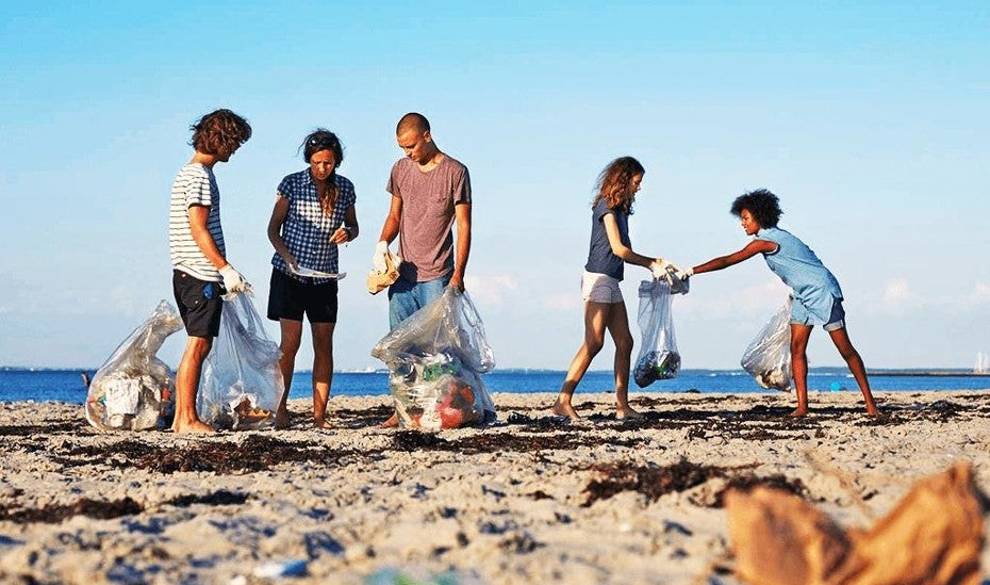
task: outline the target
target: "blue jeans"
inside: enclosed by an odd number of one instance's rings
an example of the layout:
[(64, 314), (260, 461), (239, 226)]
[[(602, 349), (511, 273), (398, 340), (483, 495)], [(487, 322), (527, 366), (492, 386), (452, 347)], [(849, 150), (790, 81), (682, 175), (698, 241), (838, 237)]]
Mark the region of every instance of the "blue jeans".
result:
[(390, 330), (394, 330), (397, 326), (417, 311), (441, 296), (450, 281), (452, 273), (426, 282), (411, 282), (401, 277), (388, 289)]

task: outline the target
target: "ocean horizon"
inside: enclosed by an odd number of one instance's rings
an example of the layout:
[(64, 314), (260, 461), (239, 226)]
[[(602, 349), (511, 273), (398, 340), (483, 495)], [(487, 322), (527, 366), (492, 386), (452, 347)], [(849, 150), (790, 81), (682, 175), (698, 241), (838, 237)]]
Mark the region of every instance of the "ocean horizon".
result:
[[(0, 402), (34, 401), (39, 402), (53, 401), (80, 404), (85, 402), (87, 392), (82, 376), (84, 372), (92, 377), (96, 370), (92, 368), (53, 368), (0, 366)], [(977, 375), (956, 368), (914, 368), (910, 369), (879, 369), (871, 371), (870, 385), (875, 392), (906, 391), (990, 390), (990, 377)], [(753, 393), (776, 392), (762, 389), (744, 370), (683, 369), (676, 378), (658, 381), (643, 390), (631, 382), (630, 393), (649, 392)], [(483, 379), (489, 391), (526, 394), (558, 391), (566, 372), (562, 370), (521, 368), (505, 368), (484, 375)], [(386, 370), (369, 371), (335, 371), (330, 395), (349, 396), (378, 396), (388, 394), (388, 376)], [(809, 369), (809, 390), (826, 392), (859, 391), (846, 367), (817, 367)], [(611, 370), (594, 370), (587, 373), (578, 388), (578, 393), (597, 392), (611, 392), (615, 386)], [(311, 370), (295, 371), (289, 398), (304, 398), (311, 395)]]

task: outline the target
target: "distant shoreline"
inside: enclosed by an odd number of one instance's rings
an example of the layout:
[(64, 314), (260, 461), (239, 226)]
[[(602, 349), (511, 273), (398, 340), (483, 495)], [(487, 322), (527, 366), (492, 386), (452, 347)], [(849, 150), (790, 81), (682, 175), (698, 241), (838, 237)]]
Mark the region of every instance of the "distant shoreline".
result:
[(935, 370), (931, 371), (917, 370), (883, 370), (879, 371), (868, 371), (868, 375), (872, 377), (971, 377), (990, 377), (990, 372), (986, 373), (976, 373), (971, 371), (961, 370)]
[[(868, 376), (885, 377), (990, 377), (990, 372), (976, 373), (969, 369), (957, 368), (920, 368), (916, 369), (886, 369), (868, 370)], [(99, 368), (36, 367), (14, 366), (0, 366), (0, 372), (13, 373), (67, 373), (96, 372)], [(566, 374), (564, 370), (533, 368), (508, 368), (496, 368), (492, 373), (502, 374), (527, 375)], [(746, 376), (745, 372), (741, 369), (684, 368), (683, 374), (717, 374)], [(849, 374), (845, 367), (838, 366), (820, 366), (809, 368), (809, 373), (819, 375), (840, 375)], [(381, 368), (370, 371), (364, 370), (335, 370), (333, 374), (352, 374), (380, 375), (389, 373), (387, 369)], [(588, 370), (594, 374), (610, 374), (612, 370)], [(295, 374), (311, 374), (311, 370), (296, 370)]]

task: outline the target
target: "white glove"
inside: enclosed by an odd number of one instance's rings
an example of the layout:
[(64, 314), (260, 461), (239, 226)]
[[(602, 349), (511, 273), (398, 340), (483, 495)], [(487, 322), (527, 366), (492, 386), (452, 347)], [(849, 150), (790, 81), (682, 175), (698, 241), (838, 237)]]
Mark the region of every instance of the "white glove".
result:
[(674, 267), (673, 275), (677, 278), (681, 280), (686, 280), (691, 277), (694, 273), (693, 268), (682, 269)]
[(662, 258), (658, 258), (650, 264), (648, 268), (651, 272), (654, 279), (660, 279), (665, 277), (667, 273), (667, 267), (671, 265)]
[(387, 272), (386, 258), (389, 253), (387, 241), (382, 240), (377, 243), (373, 254), (372, 261), (373, 267), (376, 272), (383, 273)]
[(250, 285), (238, 271), (228, 264), (219, 270), (223, 281), (224, 287), (228, 293), (240, 293), (250, 288)]

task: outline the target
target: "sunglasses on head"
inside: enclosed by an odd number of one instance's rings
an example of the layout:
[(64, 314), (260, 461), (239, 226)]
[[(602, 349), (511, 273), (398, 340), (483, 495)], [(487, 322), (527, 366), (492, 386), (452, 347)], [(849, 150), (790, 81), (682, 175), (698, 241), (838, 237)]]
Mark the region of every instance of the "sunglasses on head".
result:
[(317, 147), (330, 148), (334, 146), (336, 142), (332, 137), (324, 135), (318, 135), (320, 136), (315, 136), (308, 139), (307, 144), (310, 146)]

